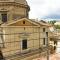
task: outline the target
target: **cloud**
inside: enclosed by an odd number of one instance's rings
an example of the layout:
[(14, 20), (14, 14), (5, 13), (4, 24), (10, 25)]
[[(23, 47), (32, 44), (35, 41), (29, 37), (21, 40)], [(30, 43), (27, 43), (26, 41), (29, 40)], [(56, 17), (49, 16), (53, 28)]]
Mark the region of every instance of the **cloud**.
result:
[(44, 19), (60, 19), (60, 15), (54, 14), (49, 15), (42, 18)]
[(50, 13), (49, 14), (42, 17), (42, 19), (58, 19), (59, 21), (60, 17), (60, 9), (59, 9), (55, 11), (50, 11)]
[(29, 14), (30, 18), (52, 18), (50, 19), (55, 18), (56, 18), (60, 19), (59, 17), (60, 15), (60, 0), (27, 0), (28, 4), (30, 5), (31, 9)]

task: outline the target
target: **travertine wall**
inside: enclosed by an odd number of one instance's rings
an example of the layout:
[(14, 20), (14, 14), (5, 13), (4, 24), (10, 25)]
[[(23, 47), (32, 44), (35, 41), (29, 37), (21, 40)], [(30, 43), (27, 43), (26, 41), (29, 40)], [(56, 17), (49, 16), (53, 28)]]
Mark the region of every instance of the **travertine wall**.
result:
[[(4, 11), (5, 10), (5, 12), (0, 12), (0, 20), (2, 23), (2, 18), (1, 14), (4, 13), (8, 14), (7, 15), (7, 22), (13, 22), (11, 21), (19, 19), (23, 17), (27, 17), (27, 13), (26, 10), (27, 12), (26, 8), (19, 7), (9, 6), (0, 6), (0, 11)], [(3, 8), (4, 10), (2, 10)], [(6, 11), (7, 11), (7, 12), (6, 13)]]
[[(6, 12), (7, 16), (7, 20), (9, 20), (6, 22), (12, 22), (13, 20), (17, 20), (23, 18), (28, 18), (29, 8), (28, 3), (27, 5), (27, 1), (26, 3), (25, 0), (17, 4), (17, 2), (13, 3), (15, 2), (10, 2), (11, 0), (9, 2), (1, 1), (0, 2), (0, 23), (2, 23), (2, 18), (1, 14), (3, 13), (4, 15)], [(25, 2), (25, 4), (22, 4), (23, 3)], [(20, 4), (20, 3), (21, 3), (21, 4)]]
[[(11, 28), (3, 28), (5, 32), (5, 34), (9, 34), (9, 35), (4, 35), (5, 38), (4, 38), (4, 45), (5, 45), (5, 48), (3, 49), (3, 53), (5, 57), (6, 55), (11, 55), (11, 54), (17, 53), (17, 52), (23, 52), (23, 51), (26, 51), (30, 49), (32, 50), (32, 49), (38, 49), (39, 48), (39, 28), (32, 28), (32, 27), (28, 28), (26, 26), (25, 31), (23, 27), (18, 27), (18, 28), (15, 27), (14, 29), (12, 26)], [(27, 49), (26, 50), (22, 50), (22, 40), (25, 38), (25, 39), (27, 39)], [(28, 33), (27, 36), (24, 36), (24, 31), (25, 33)], [(14, 34), (14, 33), (16, 33)], [(10, 35), (11, 34), (11, 35)]]
[[(41, 27), (5, 27), (5, 28), (3, 28), (3, 32), (4, 34), (7, 34), (3, 36), (4, 37), (4, 46), (6, 47), (2, 51), (4, 56), (7, 56), (15, 53), (19, 53), (20, 52), (20, 53), (26, 52), (30, 50), (38, 49), (39, 47), (43, 47), (44, 45), (43, 45), (43, 38), (45, 37), (46, 38), (46, 33), (45, 32), (43, 32), (43, 27), (41, 28)], [(22, 49), (22, 40), (27, 39), (27, 49), (24, 50)], [(24, 35), (24, 33), (27, 33), (27, 37), (26, 34)], [(45, 30), (48, 31), (48, 30)], [(40, 33), (39, 33), (40, 32)], [(40, 38), (40, 39), (39, 38)], [(40, 40), (40, 41), (39, 40)], [(46, 46), (46, 45), (45, 46)]]

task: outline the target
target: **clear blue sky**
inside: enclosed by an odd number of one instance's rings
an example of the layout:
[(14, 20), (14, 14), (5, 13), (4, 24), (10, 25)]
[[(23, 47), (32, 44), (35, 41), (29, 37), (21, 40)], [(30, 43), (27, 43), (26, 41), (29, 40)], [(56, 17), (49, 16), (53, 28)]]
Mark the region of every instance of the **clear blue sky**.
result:
[(60, 19), (60, 0), (27, 0), (27, 1), (29, 5), (31, 10), (30, 9), (29, 17), (34, 19), (35, 18), (42, 19), (40, 18), (45, 19)]

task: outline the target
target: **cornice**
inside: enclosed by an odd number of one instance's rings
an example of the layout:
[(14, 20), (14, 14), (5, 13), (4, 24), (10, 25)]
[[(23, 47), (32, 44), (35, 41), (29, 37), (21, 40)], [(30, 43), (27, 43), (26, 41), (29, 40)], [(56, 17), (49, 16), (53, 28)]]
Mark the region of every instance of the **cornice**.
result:
[(0, 6), (16, 6), (24, 8), (26, 8), (29, 12), (30, 8), (28, 5), (26, 5), (14, 2), (0, 2)]

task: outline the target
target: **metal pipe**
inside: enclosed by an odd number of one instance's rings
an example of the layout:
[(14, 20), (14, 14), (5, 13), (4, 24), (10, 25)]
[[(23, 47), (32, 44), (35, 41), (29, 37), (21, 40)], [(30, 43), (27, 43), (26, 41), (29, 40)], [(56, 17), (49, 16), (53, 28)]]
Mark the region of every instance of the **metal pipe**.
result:
[(48, 36), (48, 32), (46, 32), (47, 42), (46, 40), (47, 52), (47, 60), (49, 60), (49, 45)]

